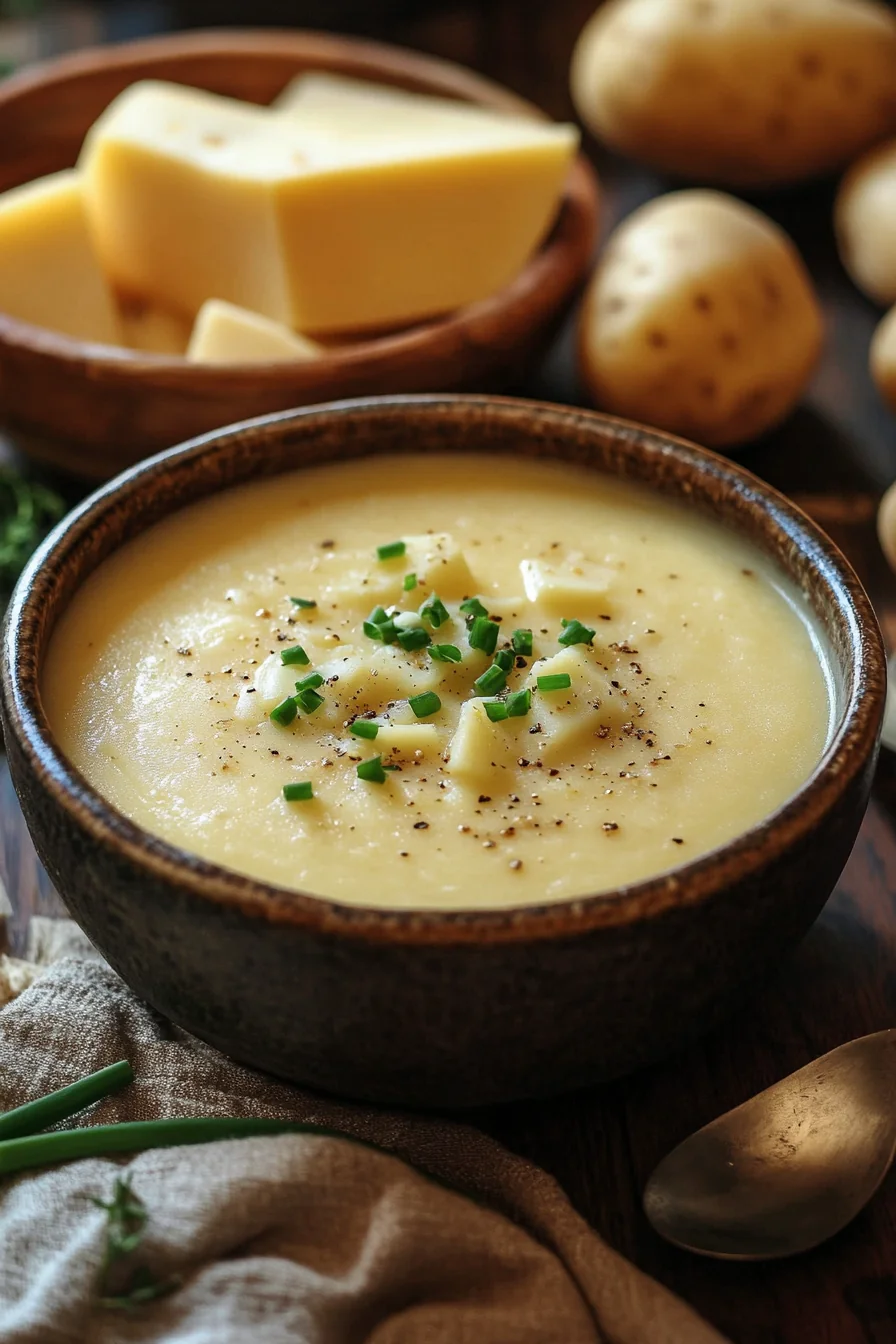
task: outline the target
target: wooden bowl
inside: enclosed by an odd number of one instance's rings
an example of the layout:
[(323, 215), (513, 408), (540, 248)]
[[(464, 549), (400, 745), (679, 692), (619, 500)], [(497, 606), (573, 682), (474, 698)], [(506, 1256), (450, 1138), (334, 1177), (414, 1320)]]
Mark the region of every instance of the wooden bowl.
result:
[[(365, 340), (312, 363), (204, 367), (171, 358), (88, 344), (0, 315), (0, 414), (10, 428), (23, 433), (30, 454), (90, 480), (105, 479), (149, 454), (213, 428), (259, 414), (346, 396), (411, 391), (498, 389), (536, 357), (552, 338), (588, 269), (597, 233), (597, 185), (592, 171), (580, 155), (573, 168), (557, 223), (546, 243), (510, 285), (487, 300), (392, 335)], [(114, 97), (137, 79), (156, 78), (178, 82), (267, 105), (299, 71), (325, 69), (523, 114), (542, 115), (513, 94), (455, 65), (376, 43), (300, 32), (230, 30), (177, 35), (87, 51), (39, 66), (0, 84), (0, 191), (75, 163), (86, 131)]]
[[(570, 1089), (626, 1072), (706, 1029), (789, 951), (825, 904), (852, 847), (870, 795), (887, 675), (880, 636), (869, 601), (841, 553), (796, 507), (738, 466), (668, 436), (593, 413), (503, 399), (429, 397), (348, 402), (275, 416), (212, 434), (134, 468), (77, 507), (29, 564), (11, 603), (3, 653), (0, 704), (12, 777), (39, 854), (76, 920), (128, 983), (160, 1012), (238, 1059), (326, 1091), (383, 1102), (454, 1106), (488, 1103)], [(187, 504), (239, 483), (326, 461), (433, 450), (561, 459), (637, 482), (706, 514), (759, 547), (805, 594), (815, 614), (834, 689), (834, 727), (820, 763), (795, 795), (766, 820), (726, 845), (675, 870), (616, 891), (539, 907), (427, 913), (349, 907), (242, 877), (150, 836), (106, 803), (71, 766), (56, 745), (41, 704), (41, 673), (54, 625), (80, 583), (124, 542)]]

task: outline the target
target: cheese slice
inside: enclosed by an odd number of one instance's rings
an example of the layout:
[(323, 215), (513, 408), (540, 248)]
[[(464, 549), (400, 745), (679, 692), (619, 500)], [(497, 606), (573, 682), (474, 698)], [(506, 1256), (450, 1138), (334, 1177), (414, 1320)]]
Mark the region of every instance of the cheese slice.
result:
[(190, 323), (179, 314), (139, 300), (119, 298), (119, 311), (123, 344), (128, 348), (142, 352), (182, 357), (186, 352), (189, 343), (191, 330)]
[(396, 86), (366, 81), (322, 71), (310, 71), (298, 76), (287, 85), (271, 106), (274, 111), (305, 116), (312, 112), (323, 112), (338, 117), (361, 119), (369, 125), (372, 120), (390, 129), (401, 123), (406, 132), (422, 131), (427, 134), (431, 127), (443, 124), (456, 128), (465, 125), (475, 128), (476, 122), (506, 122), (510, 115), (454, 99), (412, 92)]
[(114, 296), (101, 270), (91, 241), (79, 175), (70, 169), (0, 194), (0, 313), (82, 340), (119, 345), (122, 338)]
[(510, 281), (542, 240), (553, 222), (578, 137), (576, 129), (520, 118), (480, 116), (472, 124), (431, 126), (425, 135), (320, 108), (288, 116), (177, 86), (149, 82), (133, 86), (111, 104), (87, 137), (81, 160), (87, 184), (87, 200), (103, 263), (120, 286), (195, 315), (209, 297), (224, 299), (302, 332), (324, 333), (387, 327), (432, 316), (487, 297)]
[(211, 299), (204, 304), (197, 317), (187, 351), (187, 359), (193, 362), (210, 364), (263, 363), (283, 361), (307, 361), (321, 356), (322, 347), (266, 317), (221, 300)]

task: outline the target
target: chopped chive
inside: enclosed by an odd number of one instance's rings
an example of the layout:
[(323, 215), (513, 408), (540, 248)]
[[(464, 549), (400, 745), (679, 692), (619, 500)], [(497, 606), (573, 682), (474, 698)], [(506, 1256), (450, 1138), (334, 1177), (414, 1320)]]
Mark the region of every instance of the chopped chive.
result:
[(387, 772), (399, 772), (402, 768), (397, 764), (383, 764), (383, 770)]
[(292, 664), (306, 665), (310, 665), (310, 659), (303, 647), (299, 644), (285, 649), (281, 650), (281, 663), (285, 665), (294, 665)]
[(522, 717), (528, 714), (531, 708), (531, 692), (529, 688), (525, 688), (509, 693), (505, 702), (507, 717)]
[(403, 583), (403, 591), (408, 592), (413, 591), (418, 585), (417, 573), (411, 572), (404, 576)]
[(471, 648), (477, 649), (489, 655), (493, 654), (496, 647), (499, 631), (499, 626), (484, 616), (475, 616), (468, 637)]
[(302, 609), (312, 609), (317, 607), (317, 601), (295, 596), (290, 596), (290, 601), (296, 606)]
[(559, 643), (567, 647), (578, 644), (591, 645), (596, 631), (585, 626), (576, 619), (560, 622), (564, 627), (563, 632), (558, 638)]
[(384, 783), (386, 779), (386, 771), (383, 766), (381, 756), (376, 756), (360, 763), (357, 767), (356, 773), (359, 778), (368, 782)]
[(272, 721), (283, 726), (287, 726), (295, 719), (297, 712), (295, 700), (289, 696), (272, 709), (269, 716)]
[(324, 703), (324, 697), (311, 687), (300, 691), (294, 698), (294, 702), (305, 714), (310, 715), (317, 711)]
[(361, 719), (357, 719), (351, 724), (349, 729), (350, 733), (359, 738), (370, 740), (375, 739), (379, 731), (379, 725), (369, 720)]
[(378, 625), (384, 623), (388, 620), (388, 614), (382, 606), (380, 605), (374, 607), (367, 619), (370, 622)]
[(466, 599), (460, 603), (460, 611), (464, 613), (467, 617), (473, 619), (488, 616), (488, 610), (477, 597)]
[(516, 654), (528, 657), (532, 655), (533, 649), (533, 633), (531, 629), (519, 629), (513, 632), (512, 639), (512, 648)]
[(463, 660), (461, 652), (456, 646), (449, 644), (432, 644), (429, 648), (429, 654), (436, 661), (448, 663), (459, 663)]
[(289, 802), (306, 801), (313, 799), (313, 784), (309, 781), (304, 781), (285, 784), (282, 791), (284, 799)]
[(506, 702), (499, 700), (488, 700), (483, 702), (487, 718), (493, 722), (502, 721), (508, 717)]
[(441, 709), (442, 705), (440, 698), (435, 692), (428, 691), (409, 698), (408, 703), (413, 712), (418, 719), (433, 715)]
[(514, 654), (512, 650), (508, 649), (495, 651), (494, 658), (495, 663), (507, 673), (514, 667)]
[(543, 692), (549, 692), (571, 688), (571, 676), (567, 673), (561, 673), (559, 674), (550, 674), (537, 677), (536, 681), (537, 689)]
[(450, 620), (450, 613), (438, 595), (434, 593), (419, 607), (419, 616), (436, 629)]
[(402, 540), (397, 540), (377, 547), (377, 556), (380, 561), (384, 561), (400, 557), (404, 555), (406, 551), (406, 543)]
[(323, 676), (319, 672), (314, 672), (294, 684), (297, 691), (303, 691), (316, 688), (323, 684), (324, 680)]
[(397, 641), (402, 648), (409, 651), (426, 647), (431, 643), (431, 636), (421, 627), (415, 627), (408, 629), (399, 629), (397, 633)]
[(388, 644), (395, 643), (398, 637), (399, 632), (393, 620), (387, 617), (381, 622), (364, 621), (363, 626), (364, 633), (370, 638)]
[(506, 683), (506, 675), (503, 669), (496, 664), (492, 664), (474, 683), (474, 687), (481, 696), (493, 696), (503, 689)]

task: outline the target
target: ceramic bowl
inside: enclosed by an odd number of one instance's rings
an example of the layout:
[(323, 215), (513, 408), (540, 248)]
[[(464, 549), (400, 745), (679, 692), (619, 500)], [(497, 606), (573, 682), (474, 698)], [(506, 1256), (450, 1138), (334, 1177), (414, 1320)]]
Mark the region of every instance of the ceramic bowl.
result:
[[(76, 920), (127, 982), (160, 1012), (239, 1060), (325, 1091), (386, 1103), (466, 1107), (571, 1089), (632, 1070), (710, 1025), (788, 952), (815, 919), (845, 864), (867, 806), (885, 696), (885, 663), (879, 631), (867, 597), (841, 553), (795, 506), (738, 466), (672, 437), (593, 413), (509, 399), (431, 396), (344, 402), (278, 415), (223, 430), (148, 460), (95, 493), (57, 528), (25, 571), (9, 609), (2, 666), (2, 713), (11, 772), (37, 851)], [(378, 454), (447, 451), (561, 459), (634, 481), (710, 516), (759, 547), (805, 592), (816, 617), (834, 689), (834, 729), (820, 764), (796, 795), (764, 822), (718, 850), (659, 877), (621, 889), (535, 908), (420, 913), (351, 908), (242, 877), (156, 840), (116, 812), (73, 769), (55, 743), (40, 702), (41, 669), (54, 625), (80, 583), (124, 542), (184, 505), (234, 485), (319, 463)]]
[[(587, 273), (597, 235), (597, 188), (594, 174), (581, 155), (574, 164), (556, 225), (543, 246), (508, 287), (484, 301), (391, 335), (357, 341), (312, 362), (216, 367), (81, 342), (0, 315), (0, 415), (29, 454), (90, 481), (104, 480), (145, 456), (197, 434), (250, 416), (345, 396), (439, 390), (498, 390), (517, 378), (551, 341)], [(323, 69), (525, 115), (542, 115), (510, 92), (455, 65), (381, 44), (314, 33), (234, 30), (181, 34), (77, 53), (34, 68), (0, 83), (0, 191), (75, 163), (86, 131), (110, 102), (136, 79), (157, 78), (181, 83), (267, 105), (299, 71)]]

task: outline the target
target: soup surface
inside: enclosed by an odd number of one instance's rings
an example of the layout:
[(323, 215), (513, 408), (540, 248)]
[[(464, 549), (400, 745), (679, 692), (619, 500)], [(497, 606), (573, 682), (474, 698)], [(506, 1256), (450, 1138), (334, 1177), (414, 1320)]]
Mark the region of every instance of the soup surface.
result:
[(547, 902), (616, 887), (667, 870), (727, 841), (773, 811), (805, 781), (824, 750), (831, 712), (828, 683), (803, 601), (757, 553), (712, 521), (632, 487), (565, 465), (490, 457), (368, 458), (251, 484), (185, 509), (123, 547), (87, 581), (64, 614), (52, 640), (43, 689), (48, 715), (65, 753), (103, 796), (142, 827), (189, 851), (253, 876), (348, 903), (398, 907), (476, 908)]

